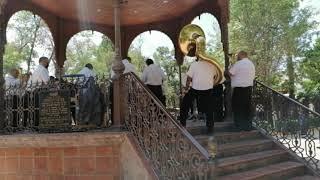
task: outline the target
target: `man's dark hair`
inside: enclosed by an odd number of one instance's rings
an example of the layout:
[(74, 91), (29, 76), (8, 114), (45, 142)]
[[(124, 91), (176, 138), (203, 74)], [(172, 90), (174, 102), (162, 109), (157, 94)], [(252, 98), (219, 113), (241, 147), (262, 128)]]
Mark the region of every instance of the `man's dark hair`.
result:
[(93, 65), (90, 63), (89, 63), (84, 66), (92, 70), (93, 69)]
[(155, 63), (153, 61), (152, 59), (147, 59), (146, 62), (146, 63), (148, 66)]
[(130, 63), (131, 61), (131, 57), (127, 56), (123, 59), (127, 59)]
[(49, 59), (48, 58), (43, 56), (44, 57), (40, 57), (39, 59), (39, 63), (40, 63), (46, 60), (49, 61)]
[(188, 51), (187, 56), (191, 57), (195, 57), (196, 55), (196, 49), (197, 51), (196, 46), (196, 44), (194, 43), (190, 43), (187, 47)]

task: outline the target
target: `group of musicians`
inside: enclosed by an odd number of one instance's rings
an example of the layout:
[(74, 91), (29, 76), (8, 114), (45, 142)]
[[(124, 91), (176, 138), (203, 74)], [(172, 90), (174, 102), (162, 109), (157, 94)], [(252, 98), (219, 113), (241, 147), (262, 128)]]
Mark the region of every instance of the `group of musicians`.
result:
[[(189, 115), (189, 111), (196, 99), (198, 107), (198, 112), (202, 112), (205, 116), (208, 133), (213, 133), (214, 127), (214, 121), (221, 121), (223, 117), (222, 118), (223, 105), (221, 97), (223, 92), (223, 82), (215, 83), (216, 74), (214, 65), (202, 59), (196, 53), (196, 46), (190, 48), (187, 56), (195, 58), (195, 60), (190, 66), (186, 74), (187, 78), (184, 89), (180, 112), (180, 122), (182, 126), (186, 127), (186, 121)], [(255, 75), (255, 68), (253, 64), (248, 58), (248, 54), (244, 51), (240, 51), (237, 55), (237, 62), (225, 73), (231, 77), (231, 85), (233, 89), (232, 102), (232, 107), (235, 126), (239, 131), (251, 131), (251, 96), (253, 83)], [(5, 80), (5, 84), (7, 89), (14, 86), (21, 86), (21, 83), (26, 84), (27, 93), (29, 87), (35, 86), (40, 83), (47, 83), (50, 79), (48, 68), (50, 60), (45, 57), (41, 57), (38, 65), (28, 80), (24, 79), (25, 83), (19, 79), (19, 71), (16, 69), (12, 69), (6, 77)], [(146, 61), (147, 66), (144, 71), (142, 76), (142, 80), (156, 96), (161, 102), (165, 104), (165, 100), (163, 94), (161, 85), (165, 77), (165, 75), (161, 69), (152, 62), (151, 58)], [(79, 72), (87, 78), (95, 76), (92, 64), (88, 64)], [(13, 115), (13, 122), (15, 126), (18, 120), (16, 109), (18, 105), (17, 96), (22, 95), (15, 92), (17, 94), (10, 94), (14, 99), (14, 101), (12, 109), (16, 111)], [(39, 122), (39, 112), (36, 112), (34, 121), (37, 126)], [(123, 60), (131, 64), (129, 57)], [(36, 100), (35, 106), (38, 108), (40, 103)], [(128, 72), (134, 71), (127, 65)]]
[[(214, 65), (202, 59), (195, 54), (195, 48), (191, 47), (189, 50), (188, 56), (195, 57), (195, 61), (191, 64), (187, 73), (186, 72), (187, 78), (180, 110), (180, 122), (182, 126), (186, 127), (186, 121), (189, 115), (190, 107), (192, 107), (195, 100), (197, 101), (198, 111), (204, 113), (205, 115), (207, 130), (208, 134), (212, 134), (214, 130), (214, 122), (221, 121), (223, 117), (223, 104), (222, 100), (223, 92), (223, 87), (222, 83), (214, 84), (216, 74)], [(231, 68), (226, 71), (226, 74), (230, 76), (231, 80), (231, 86), (233, 91), (232, 96), (232, 109), (235, 128), (239, 131), (249, 131), (252, 129), (251, 114), (251, 98), (253, 82), (255, 77), (255, 67), (251, 60), (248, 59), (248, 55), (244, 50), (237, 53), (237, 61)]]

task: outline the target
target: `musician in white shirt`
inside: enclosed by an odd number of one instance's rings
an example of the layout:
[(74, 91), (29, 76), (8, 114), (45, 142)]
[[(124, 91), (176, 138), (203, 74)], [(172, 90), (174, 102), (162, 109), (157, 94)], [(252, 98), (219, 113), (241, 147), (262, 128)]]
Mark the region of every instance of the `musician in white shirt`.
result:
[[(198, 104), (198, 108), (200, 111), (205, 113), (206, 117), (206, 121), (207, 131), (209, 134), (213, 133), (214, 122), (213, 119), (213, 114), (212, 101), (213, 103), (212, 89), (214, 85), (214, 78), (217, 73), (215, 70), (215, 66), (208, 62), (201, 60), (198, 56), (198, 61), (192, 63), (187, 73), (186, 90), (189, 90), (188, 95), (183, 98), (181, 107), (180, 116), (180, 122), (182, 126), (186, 126), (186, 121), (190, 104), (192, 104), (195, 99), (199, 100)], [(196, 57), (196, 45), (190, 44), (189, 53), (188, 51), (188, 56), (192, 57)], [(191, 81), (193, 86), (190, 88)]]
[[(122, 60), (123, 65), (124, 63), (125, 69), (123, 73), (123, 74), (131, 72), (136, 73), (136, 69), (134, 65), (131, 63), (131, 59), (130, 57), (126, 57), (126, 58)], [(113, 70), (111, 68), (111, 78), (113, 78), (115, 74)]]
[(18, 69), (14, 68), (10, 70), (9, 74), (7, 74), (7, 76), (5, 78), (5, 86), (7, 90), (10, 88), (15, 88), (13, 87), (19, 88), (20, 84), (20, 79), (18, 79), (20, 73)]
[[(33, 93), (34, 99), (34, 107), (32, 108), (35, 108), (34, 112), (32, 112), (33, 116), (30, 116), (34, 118), (33, 119), (34, 125), (37, 126), (39, 125), (39, 92), (37, 91), (33, 91), (37, 88), (40, 88), (42, 84), (46, 84), (49, 82), (50, 78), (48, 68), (50, 62), (48, 58), (46, 57), (41, 57), (39, 60), (39, 64), (34, 71), (31, 76), (28, 82), (28, 86), (27, 88), (28, 92), (26, 94), (26, 99), (28, 99), (33, 96), (32, 95)], [(29, 106), (30, 106), (30, 104), (26, 105)]]
[(28, 86), (33, 86), (40, 85), (42, 83), (47, 84), (50, 78), (48, 68), (50, 62), (48, 58), (46, 57), (41, 57), (39, 60), (39, 64), (34, 71), (31, 76), (28, 82)]
[(96, 75), (94, 71), (93, 70), (93, 65), (89, 63), (85, 65), (85, 66), (78, 74), (84, 75), (87, 80), (89, 77), (95, 77)]
[(231, 85), (233, 89), (232, 102), (232, 108), (235, 126), (241, 131), (249, 131), (252, 129), (251, 108), (251, 104), (252, 88), (255, 76), (255, 69), (254, 65), (251, 60), (248, 59), (248, 54), (244, 51), (240, 51), (237, 55), (237, 61), (229, 70), (229, 74), (231, 78)]
[(160, 101), (165, 105), (165, 98), (163, 94), (162, 86), (163, 82), (165, 79), (165, 75), (163, 71), (158, 65), (154, 64), (153, 60), (151, 59), (147, 59), (146, 62), (147, 66), (144, 70), (141, 78), (144, 84), (148, 85), (147, 86)]

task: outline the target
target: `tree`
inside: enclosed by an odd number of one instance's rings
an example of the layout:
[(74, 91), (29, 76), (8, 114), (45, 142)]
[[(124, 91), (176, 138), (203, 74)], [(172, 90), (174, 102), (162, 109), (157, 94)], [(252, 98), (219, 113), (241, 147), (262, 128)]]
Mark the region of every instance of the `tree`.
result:
[[(114, 53), (114, 48), (112, 43), (110, 39), (103, 35), (99, 33), (91, 31), (83, 31), (72, 37), (68, 44), (66, 53), (67, 55), (67, 60), (65, 64), (65, 69), (68, 74), (75, 74), (79, 72), (87, 63), (91, 63), (93, 65), (95, 73), (102, 75), (109, 75), (111, 70), (111, 65)], [(96, 42), (97, 37), (101, 37), (101, 43)]]
[(167, 101), (172, 102), (167, 105), (171, 105), (171, 103), (177, 103), (176, 102), (178, 98), (177, 94), (179, 93), (179, 75), (178, 66), (174, 57), (174, 51), (169, 51), (171, 50), (167, 47), (158, 47), (154, 53), (153, 56), (154, 59), (156, 64), (160, 65), (160, 66), (164, 71), (166, 75), (166, 80), (164, 83), (164, 92), (166, 96)]
[[(13, 15), (8, 23), (7, 31), (11, 34), (9, 41), (8, 50), (6, 49), (5, 63), (5, 67), (9, 67), (10, 63), (12, 65), (21, 66), (24, 68), (21, 63), (26, 61), (26, 67), (25, 69), (28, 73), (34, 65), (34, 59), (38, 59), (40, 56), (46, 56), (50, 59), (55, 63), (54, 54), (54, 45), (52, 36), (48, 27), (44, 21), (38, 16), (28, 11), (19, 11)], [(17, 57), (21, 58), (18, 63), (12, 64), (13, 61), (18, 59), (9, 59), (12, 57)]]
[(255, 62), (257, 71), (256, 71), (261, 80), (270, 85), (282, 83), (289, 76), (289, 87), (285, 87), (286, 89), (290, 88), (291, 94), (295, 94), (293, 88), (295, 84), (294, 71), (295, 73), (294, 66), (295, 57), (299, 56), (301, 43), (306, 43), (304, 34), (313, 27), (311, 22), (309, 20), (311, 14), (309, 10), (299, 8), (299, 0), (284, 0), (280, 1), (276, 0), (271, 0), (267, 1), (261, 0), (231, 0), (231, 23), (230, 42), (231, 48), (235, 51), (242, 49), (247, 50), (251, 55), (251, 59)]
[(141, 75), (141, 71), (142, 73), (145, 66), (145, 58), (142, 54), (141, 48), (142, 48), (143, 41), (143, 37), (141, 35), (139, 36), (138, 36), (136, 41), (129, 47), (128, 56), (131, 57), (132, 61), (132, 62), (135, 66), (137, 70), (138, 75)]

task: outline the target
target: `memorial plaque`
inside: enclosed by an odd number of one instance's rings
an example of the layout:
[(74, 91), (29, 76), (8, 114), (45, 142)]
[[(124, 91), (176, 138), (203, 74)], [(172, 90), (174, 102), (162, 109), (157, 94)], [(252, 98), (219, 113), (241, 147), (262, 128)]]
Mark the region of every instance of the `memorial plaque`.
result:
[(40, 128), (55, 128), (53, 129), (61, 128), (69, 126), (71, 121), (70, 104), (70, 91), (68, 90), (56, 90), (54, 91), (40, 91), (39, 94), (39, 113), (40, 119), (39, 124)]

